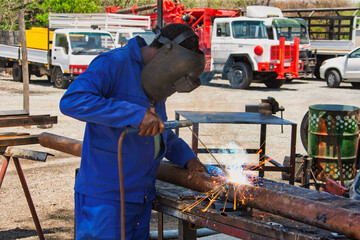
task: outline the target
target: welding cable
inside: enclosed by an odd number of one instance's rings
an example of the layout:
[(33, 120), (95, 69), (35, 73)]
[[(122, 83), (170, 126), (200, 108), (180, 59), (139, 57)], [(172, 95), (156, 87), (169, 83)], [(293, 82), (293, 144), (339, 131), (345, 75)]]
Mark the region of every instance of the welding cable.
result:
[(119, 174), (120, 202), (120, 208), (121, 214), (120, 212), (121, 228), (121, 240), (125, 240), (125, 198), (124, 179), (123, 171), (122, 152), (122, 147), (124, 138), (127, 133), (125, 129), (121, 134), (118, 141), (118, 168)]

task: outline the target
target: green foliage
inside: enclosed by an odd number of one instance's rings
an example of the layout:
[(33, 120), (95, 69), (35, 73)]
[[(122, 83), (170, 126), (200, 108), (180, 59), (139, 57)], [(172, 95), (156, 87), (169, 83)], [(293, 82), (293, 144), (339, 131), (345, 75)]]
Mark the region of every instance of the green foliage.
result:
[(35, 0), (32, 5), (32, 8), (36, 8), (40, 11), (36, 16), (36, 18), (39, 22), (39, 24), (44, 26), (48, 25), (48, 16), (49, 12), (58, 13), (93, 13), (98, 12), (102, 9), (98, 1), (94, 0)]
[(18, 25), (17, 20), (17, 12), (13, 10), (13, 9), (17, 7), (21, 4), (22, 0), (1, 0), (0, 3), (0, 28), (1, 30), (5, 30), (7, 31), (16, 29)]

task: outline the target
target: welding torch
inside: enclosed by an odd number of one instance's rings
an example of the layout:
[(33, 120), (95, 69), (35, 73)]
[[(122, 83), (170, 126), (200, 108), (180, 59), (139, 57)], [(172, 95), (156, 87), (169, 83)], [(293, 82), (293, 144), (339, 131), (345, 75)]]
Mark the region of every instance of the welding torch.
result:
[[(118, 164), (119, 176), (120, 198), (120, 204), (121, 210), (120, 214), (121, 222), (121, 240), (125, 240), (125, 200), (124, 179), (123, 171), (122, 154), (122, 145), (124, 138), (127, 133), (137, 133), (141, 130), (139, 128), (127, 127), (126, 128), (122, 133), (119, 139), (118, 144)], [(193, 125), (193, 122), (190, 120), (177, 120), (173, 121), (166, 121), (164, 122), (165, 128), (165, 130), (171, 129), (175, 129), (185, 127), (189, 127)]]
[[(171, 129), (175, 129), (184, 127), (188, 127), (193, 125), (193, 122), (190, 120), (177, 120), (173, 121), (166, 121), (164, 122), (165, 128), (165, 130)], [(141, 130), (139, 128), (127, 127), (126, 129), (126, 133), (137, 133)]]

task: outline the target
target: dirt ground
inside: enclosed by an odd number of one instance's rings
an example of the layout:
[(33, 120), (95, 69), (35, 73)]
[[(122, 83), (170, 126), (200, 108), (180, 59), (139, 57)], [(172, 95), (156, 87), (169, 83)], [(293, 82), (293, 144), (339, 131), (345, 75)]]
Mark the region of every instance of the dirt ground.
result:
[[(247, 104), (254, 105), (259, 104), (261, 100), (270, 96), (275, 98), (285, 109), (284, 118), (298, 124), (297, 145), (296, 153), (306, 154), (301, 142), (299, 131), (301, 121), (309, 106), (315, 104), (333, 104), (358, 105), (360, 98), (359, 90), (352, 88), (350, 84), (344, 84), (338, 89), (329, 89), (324, 81), (313, 79), (291, 81), (278, 90), (268, 89), (262, 84), (253, 84), (249, 90), (241, 90), (231, 89), (227, 81), (216, 80), (212, 82), (210, 86), (202, 86), (188, 94), (175, 94), (167, 100), (167, 112), (170, 120), (175, 119), (175, 110), (243, 112)], [(28, 145), (21, 148), (48, 152), (56, 156), (49, 156), (45, 163), (25, 160), (21, 160), (22, 167), (44, 232), (46, 239), (73, 239), (74, 214), (73, 191), (75, 169), (80, 166), (80, 159), (67, 154), (44, 148), (39, 145)], [(38, 239), (32, 219), (13, 163), (11, 162), (0, 190), (0, 239)], [(12, 128), (3, 128), (0, 132), (27, 132), (33, 134), (48, 132), (76, 139), (81, 140), (84, 132), (84, 123), (65, 116), (60, 113), (58, 103), (65, 90), (56, 89), (45, 80), (33, 77), (30, 84), (30, 115), (49, 114), (58, 117), (58, 123), (49, 128), (45, 129), (34, 126), (27, 128), (20, 127)], [(227, 147), (231, 142), (243, 147), (255, 148), (259, 146), (260, 134), (260, 125), (224, 124), (209, 124), (200, 126), (200, 137), (207, 147)], [(285, 125), (283, 134), (280, 126), (267, 126), (267, 154), (282, 164), (284, 157), (290, 155), (290, 127)], [(10, 76), (2, 75), (0, 79), (0, 111), (22, 109), (22, 83), (12, 81)], [(177, 228), (176, 219), (165, 219), (165, 229)], [(190, 144), (191, 133), (188, 129), (180, 130), (180, 135)], [(266, 173), (265, 177), (277, 180), (281, 180), (280, 173)], [(200, 159), (207, 163), (212, 161), (207, 155), (200, 155)], [(156, 218), (151, 223), (152, 230), (156, 230)], [(222, 162), (222, 155), (218, 158)], [(1, 157), (0, 164), (4, 161)]]

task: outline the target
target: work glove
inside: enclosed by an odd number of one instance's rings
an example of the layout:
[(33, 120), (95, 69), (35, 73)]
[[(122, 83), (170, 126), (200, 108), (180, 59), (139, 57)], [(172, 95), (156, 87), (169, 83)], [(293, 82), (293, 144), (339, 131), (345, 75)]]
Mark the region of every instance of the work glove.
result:
[(195, 172), (201, 172), (208, 173), (207, 169), (201, 162), (198, 158), (192, 158), (186, 163), (185, 167), (188, 171), (188, 180), (191, 180), (194, 176)]
[(141, 123), (139, 127), (140, 131), (139, 131), (138, 135), (143, 136), (154, 136), (159, 133), (161, 134), (165, 129), (165, 124), (157, 114), (148, 110), (147, 110)]

